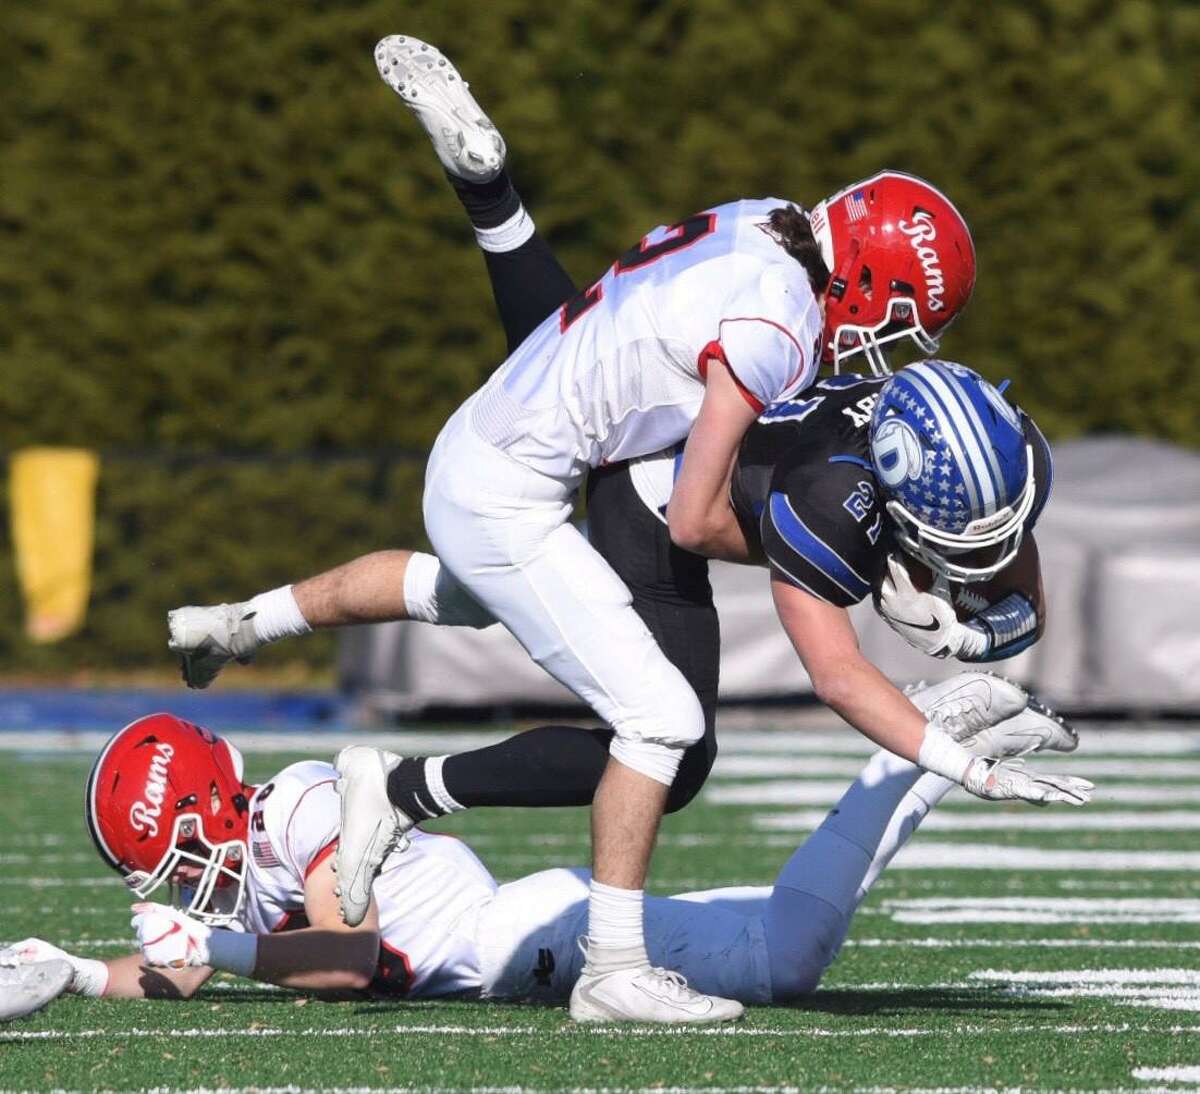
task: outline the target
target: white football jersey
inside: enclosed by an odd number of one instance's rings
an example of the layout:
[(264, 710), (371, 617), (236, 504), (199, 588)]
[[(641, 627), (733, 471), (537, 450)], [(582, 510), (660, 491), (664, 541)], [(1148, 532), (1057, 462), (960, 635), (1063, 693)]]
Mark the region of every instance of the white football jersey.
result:
[(587, 467), (652, 453), (686, 438), (700, 408), (708, 362), (715, 359), (727, 364), (747, 400), (759, 410), (810, 385), (818, 367), (822, 315), (805, 271), (765, 229), (770, 212), (789, 203), (776, 198), (729, 203), (655, 230), (613, 264), (600, 280), (574, 297), (539, 326), (471, 399), (470, 420), (475, 433), (519, 462), (560, 481), (579, 480)]
[[(389, 857), (374, 884), (374, 896), (379, 909), (381, 941), (380, 967), (374, 987), (414, 997), (478, 992), (482, 985), (475, 936), (477, 910), (492, 898), (497, 883), (468, 846), (456, 838), (412, 830), (410, 848)], [(307, 876), (335, 850), (341, 828), (336, 769), (324, 762), (305, 761), (287, 767), (257, 791), (250, 804), (250, 857), (241, 919), (249, 932), (269, 933), (307, 925), (304, 913), (304, 886)]]

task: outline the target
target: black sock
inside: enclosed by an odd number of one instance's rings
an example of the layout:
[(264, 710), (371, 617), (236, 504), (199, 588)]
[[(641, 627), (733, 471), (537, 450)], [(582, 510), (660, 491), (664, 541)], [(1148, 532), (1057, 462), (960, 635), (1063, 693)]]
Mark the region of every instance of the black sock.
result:
[(478, 229), (489, 229), (498, 227), (513, 217), (521, 207), (521, 202), (506, 171), (502, 169), (497, 178), (485, 183), (473, 183), (447, 172), (447, 176), (459, 197), (473, 226)]
[(415, 821), (427, 820), (445, 815), (447, 811), (439, 806), (429, 788), (425, 775), (425, 757), (402, 759), (388, 775), (387, 792), (390, 802)]
[(546, 726), (522, 732), (496, 745), (447, 758), (442, 769), (442, 779), (446, 790), (455, 801), (467, 807), (490, 806), (548, 807), (589, 805), (608, 761), (608, 748), (613, 735), (611, 730), (589, 730), (565, 726)]

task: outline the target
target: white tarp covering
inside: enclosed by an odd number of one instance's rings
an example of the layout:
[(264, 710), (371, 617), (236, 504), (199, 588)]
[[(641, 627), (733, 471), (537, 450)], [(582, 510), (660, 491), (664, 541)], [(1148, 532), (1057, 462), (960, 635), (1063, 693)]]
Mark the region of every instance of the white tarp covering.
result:
[[(1014, 659), (991, 666), (1026, 683), (1051, 702), (1070, 709), (1200, 710), (1200, 455), (1163, 444), (1126, 438), (1101, 438), (1056, 445), (1054, 494), (1037, 528), (1047, 599), (1048, 627), (1042, 642)], [(431, 706), (498, 706), (570, 702), (571, 696), (532, 662), (501, 626), (482, 632), (410, 623), (346, 631), (341, 657), (343, 684), (378, 708), (412, 712)], [(776, 621), (764, 570), (715, 563), (711, 574), (722, 625), (722, 697), (728, 701), (790, 696), (810, 692), (808, 679)], [(959, 670), (958, 662), (936, 662), (905, 645), (864, 603), (852, 612), (866, 654), (897, 682), (939, 678)]]

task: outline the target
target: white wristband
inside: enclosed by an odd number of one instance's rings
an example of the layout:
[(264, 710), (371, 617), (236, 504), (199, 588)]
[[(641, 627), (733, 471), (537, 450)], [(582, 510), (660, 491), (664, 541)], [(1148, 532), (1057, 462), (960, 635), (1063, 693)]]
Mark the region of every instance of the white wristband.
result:
[(83, 996), (96, 997), (102, 996), (107, 988), (110, 974), (107, 964), (98, 960), (71, 956), (70, 962), (74, 970), (73, 978), (68, 988), (69, 992)]
[(208, 940), (209, 963), (213, 968), (230, 972), (243, 977), (252, 977), (256, 966), (258, 939), (255, 934), (216, 929), (211, 934)]
[(926, 725), (923, 741), (918, 754), (917, 762), (919, 766), (930, 772), (941, 776), (962, 785), (969, 769), (976, 758), (932, 722)]

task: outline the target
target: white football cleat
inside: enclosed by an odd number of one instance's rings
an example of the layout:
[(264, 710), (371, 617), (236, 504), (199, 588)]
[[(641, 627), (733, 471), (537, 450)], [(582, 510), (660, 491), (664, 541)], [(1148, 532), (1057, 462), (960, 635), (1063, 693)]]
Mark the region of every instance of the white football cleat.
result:
[(59, 959), (0, 968), (0, 1021), (10, 1021), (31, 1014), (40, 1009), (63, 993), (73, 978), (74, 970), (67, 961)]
[(439, 160), (447, 171), (469, 182), (483, 183), (495, 178), (503, 167), (507, 150), (503, 138), (469, 92), (469, 86), (445, 56), (436, 48), (410, 36), (393, 35), (384, 38), (376, 46), (374, 56), (381, 77), (411, 109), (429, 135)]
[(352, 927), (362, 923), (370, 904), (373, 883), (387, 857), (393, 850), (407, 846), (406, 834), (416, 822), (392, 804), (387, 793), (388, 774), (402, 759), (393, 753), (367, 746), (347, 746), (338, 755), (334, 764), (340, 775), (336, 788), (341, 800), (341, 827), (334, 868), (338, 878), (336, 889), (345, 923)]
[(928, 685), (921, 683), (906, 689), (905, 693), (913, 704), (953, 739), (960, 742), (1023, 711), (1029, 701), (1029, 694), (1017, 684), (1003, 677), (983, 671), (965, 671), (939, 683)]
[(1013, 758), (1040, 752), (1071, 753), (1079, 746), (1078, 734), (1066, 719), (1032, 696), (1027, 707), (1019, 713), (960, 742), (963, 746), (976, 755), (998, 758)]
[[(574, 1021), (584, 1023), (640, 1022), (651, 1023), (703, 1024), (737, 1020), (744, 1014), (744, 1006), (739, 1002), (694, 991), (680, 973), (646, 965), (596, 972), (586, 961), (570, 996), (569, 1013)], [(581, 946), (587, 954), (587, 939), (580, 939)]]
[(201, 689), (207, 687), (231, 660), (243, 664), (249, 664), (260, 644), (253, 621), (255, 613), (244, 603), (207, 606), (187, 606), (168, 612), (169, 649), (180, 656), (182, 675), (187, 687)]

